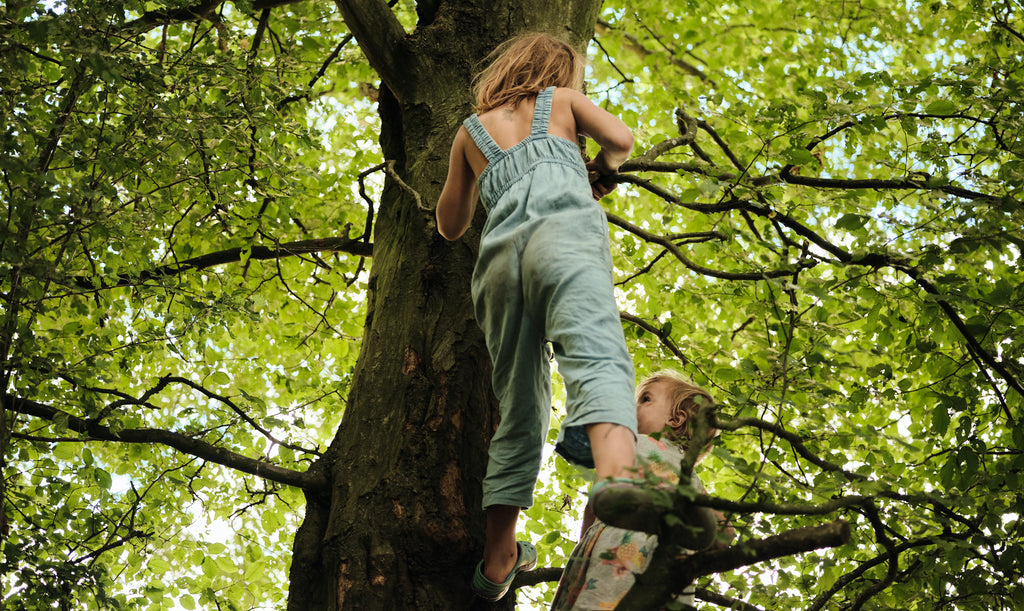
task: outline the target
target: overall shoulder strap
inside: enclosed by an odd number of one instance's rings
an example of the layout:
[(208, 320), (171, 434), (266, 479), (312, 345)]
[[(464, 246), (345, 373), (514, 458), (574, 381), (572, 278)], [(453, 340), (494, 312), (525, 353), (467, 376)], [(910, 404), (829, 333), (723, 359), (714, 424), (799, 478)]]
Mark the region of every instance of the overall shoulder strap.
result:
[(536, 101), (531, 131), (531, 135), (540, 134), (544, 134), (548, 133), (552, 99), (555, 87), (553, 86), (545, 89), (538, 93)]
[(493, 162), (500, 158), (504, 153), (486, 130), (478, 118), (476, 113), (464, 120), (463, 124), (467, 129), (470, 135), (479, 149), (483, 152), (489, 163)]

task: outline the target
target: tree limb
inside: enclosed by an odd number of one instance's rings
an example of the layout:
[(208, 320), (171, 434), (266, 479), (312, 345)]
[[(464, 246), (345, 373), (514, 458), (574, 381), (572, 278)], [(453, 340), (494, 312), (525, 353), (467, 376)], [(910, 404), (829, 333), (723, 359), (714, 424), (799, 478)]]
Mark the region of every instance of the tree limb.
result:
[(723, 430), (734, 431), (746, 427), (752, 427), (769, 432), (787, 441), (799, 455), (823, 470), (842, 474), (851, 480), (867, 480), (865, 476), (844, 470), (838, 465), (822, 458), (811, 452), (806, 446), (801, 436), (785, 429), (780, 424), (769, 422), (753, 417), (740, 418), (724, 421), (718, 420), (714, 414), (712, 425)]
[[(699, 577), (728, 571), (773, 559), (800, 554), (818, 549), (846, 544), (850, 539), (851, 532), (849, 524), (844, 520), (837, 520), (825, 525), (799, 528), (762, 539), (746, 541), (722, 550), (713, 550), (681, 555), (667, 545), (659, 544), (645, 573), (637, 575), (634, 585), (616, 607), (620, 611), (646, 611), (659, 608)], [(658, 562), (659, 557), (664, 561)]]
[(74, 278), (74, 284), (81, 288), (90, 289), (106, 289), (136, 285), (149, 280), (171, 276), (224, 264), (241, 262), (243, 251), (249, 250), (247, 260), (267, 260), (320, 252), (343, 252), (364, 257), (372, 256), (373, 244), (363, 241), (363, 236), (352, 238), (344, 237), (322, 238), (285, 243), (275, 247), (259, 245), (231, 248), (190, 258), (175, 264), (171, 264), (133, 274), (125, 273), (117, 275), (111, 283), (101, 281), (98, 287), (91, 277), (78, 276)]
[(419, 61), (416, 54), (410, 52), (405, 31), (392, 11), (383, 0), (335, 0), (346, 24), (373, 68), (384, 83), (400, 101), (404, 99), (416, 88)]
[[(925, 538), (904, 543), (874, 558), (861, 561), (856, 568), (840, 577), (828, 590), (818, 595), (805, 611), (820, 611), (835, 594), (871, 569), (887, 561), (892, 553), (900, 553), (909, 549), (934, 545), (939, 541), (941, 537), (925, 537)], [(946, 537), (955, 539), (955, 536), (951, 537), (947, 535)]]
[[(692, 262), (686, 257), (675, 243), (668, 239), (651, 233), (611, 213), (606, 213), (608, 220), (613, 224), (635, 235), (648, 242), (658, 244), (670, 252), (690, 270), (708, 276), (728, 280), (760, 280), (791, 275), (794, 270), (773, 270), (761, 272), (731, 272), (711, 269)], [(798, 267), (810, 267), (814, 264), (798, 263)]]
[(222, 4), (223, 0), (204, 0), (194, 5), (172, 9), (166, 9), (147, 11), (140, 17), (125, 24), (125, 29), (134, 34), (141, 34), (157, 27), (181, 22), (192, 21), (206, 18), (218, 5)]
[(318, 490), (327, 488), (326, 478), (314, 472), (301, 472), (244, 456), (207, 442), (183, 434), (161, 429), (144, 428), (115, 431), (90, 419), (83, 419), (52, 406), (4, 393), (4, 407), (15, 412), (55, 422), (66, 422), (69, 430), (88, 435), (96, 440), (129, 443), (156, 444), (166, 445), (184, 453), (243, 472), (283, 484), (307, 490)]
[[(849, 524), (844, 520), (837, 520), (823, 525), (799, 528), (766, 538), (743, 542), (725, 549), (705, 551), (687, 555), (675, 555), (670, 566), (671, 576), (666, 582), (668, 586), (691, 583), (699, 577), (733, 570), (760, 562), (807, 552), (827, 547), (836, 547), (849, 542), (851, 533)], [(518, 574), (512, 584), (512, 589), (560, 580), (564, 570), (560, 567), (544, 567)], [(719, 598), (711, 601), (721, 605), (726, 598), (701, 588), (697, 596), (702, 599)], [(642, 606), (627, 606), (624, 598), (617, 609), (624, 610), (649, 608)], [(748, 605), (744, 607), (732, 607), (748, 611), (758, 608)], [(647, 572), (637, 577), (638, 584)]]
[[(193, 5), (171, 9), (164, 9), (148, 11), (138, 18), (126, 23), (124, 27), (131, 33), (142, 34), (154, 28), (182, 22), (194, 21), (207, 18), (225, 0), (203, 0)], [(252, 9), (257, 12), (300, 2), (303, 0), (255, 0), (252, 4)]]
[(763, 609), (736, 598), (730, 597), (717, 592), (712, 591), (706, 588), (697, 588), (695, 591), (695, 598), (701, 600), (722, 606), (737, 611), (764, 611)]
[[(268, 430), (261, 425), (228, 397), (213, 392), (189, 379), (178, 376), (166, 375), (159, 379), (153, 387), (144, 392), (140, 398), (136, 399), (120, 392), (116, 393), (121, 399), (113, 402), (101, 411), (96, 421), (98, 423), (114, 410), (125, 405), (144, 405), (152, 407), (149, 403), (151, 397), (173, 383), (187, 386), (209, 398), (217, 401), (227, 406), (245, 422), (275, 445), (288, 448), (297, 452), (321, 456), (320, 452), (312, 450), (279, 440)], [(90, 388), (88, 389), (101, 392), (111, 392), (110, 390)]]
[[(973, 335), (954, 307), (946, 300), (935, 286), (921, 275), (916, 269), (899, 265), (898, 269), (914, 280), (916, 284), (934, 297), (936, 302), (964, 339), (972, 355), (998, 373), (1003, 380), (1021, 396), (1024, 397), (1024, 384), (1013, 375), (1001, 362), (997, 361), (994, 355), (983, 347)], [(1012, 425), (1015, 420), (1007, 408), (1006, 413)]]
[(908, 178), (898, 179), (879, 179), (875, 178), (859, 179), (842, 179), (815, 177), (808, 177), (791, 173), (794, 166), (788, 165), (781, 170), (779, 176), (786, 183), (818, 188), (837, 189), (886, 189), (909, 190), (935, 190), (964, 199), (998, 201), (1000, 197), (973, 191), (954, 185), (927, 186), (926, 181), (934, 177), (921, 173), (921, 180)]
[(673, 568), (691, 581), (699, 577), (733, 570), (756, 563), (774, 559), (808, 552), (818, 549), (843, 545), (849, 542), (851, 535), (850, 524), (844, 520), (836, 520), (823, 525), (798, 528), (776, 535), (757, 540), (742, 542), (722, 550), (711, 550), (677, 558)]
[(520, 573), (513, 579), (512, 589), (537, 585), (541, 583), (556, 582), (560, 580), (564, 571), (564, 567), (541, 567), (533, 570)]
[(874, 503), (869, 501), (863, 505), (863, 509), (876, 534), (876, 539), (887, 551), (888, 568), (885, 578), (877, 582), (860, 592), (851, 607), (851, 611), (860, 611), (866, 601), (888, 587), (895, 581), (898, 570), (899, 551), (885, 532), (885, 526)]
[(693, 505), (711, 508), (726, 512), (741, 513), (768, 513), (778, 515), (826, 515), (839, 510), (859, 506), (870, 501), (872, 497), (853, 495), (840, 497), (818, 505), (787, 503), (754, 502), (734, 501), (698, 493), (691, 501)]
[(635, 315), (625, 312), (620, 311), (620, 319), (627, 321), (636, 325), (659, 338), (660, 342), (668, 348), (682, 363), (687, 364), (691, 362), (685, 355), (675, 342), (671, 338), (669, 334), (664, 333), (663, 329), (654, 325), (643, 319)]

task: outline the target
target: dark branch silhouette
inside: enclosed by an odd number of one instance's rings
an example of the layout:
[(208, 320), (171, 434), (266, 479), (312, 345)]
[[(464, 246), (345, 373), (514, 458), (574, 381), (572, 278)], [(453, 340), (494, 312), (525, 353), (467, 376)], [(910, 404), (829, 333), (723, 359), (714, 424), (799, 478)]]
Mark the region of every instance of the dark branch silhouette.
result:
[[(329, 252), (342, 252), (364, 257), (372, 257), (373, 245), (364, 241), (362, 236), (355, 238), (342, 237), (313, 239), (287, 243), (274, 247), (258, 245), (231, 248), (190, 258), (174, 264), (170, 264), (133, 274), (127, 273), (119, 274), (109, 281), (101, 280), (98, 286), (91, 277), (79, 276), (74, 279), (74, 284), (83, 289), (108, 289), (127, 286), (133, 286), (152, 280), (181, 274), (190, 271), (249, 260), (273, 260), (306, 254)], [(243, 255), (248, 251), (248, 257)]]
[(54, 407), (16, 396), (4, 394), (4, 408), (22, 414), (55, 422), (66, 423), (66, 428), (95, 440), (128, 443), (159, 444), (171, 447), (181, 452), (243, 472), (283, 484), (309, 490), (324, 489), (327, 485), (326, 479), (318, 473), (296, 471), (261, 460), (250, 458), (202, 440), (183, 434), (161, 429), (146, 428), (113, 430), (90, 419), (84, 419)]

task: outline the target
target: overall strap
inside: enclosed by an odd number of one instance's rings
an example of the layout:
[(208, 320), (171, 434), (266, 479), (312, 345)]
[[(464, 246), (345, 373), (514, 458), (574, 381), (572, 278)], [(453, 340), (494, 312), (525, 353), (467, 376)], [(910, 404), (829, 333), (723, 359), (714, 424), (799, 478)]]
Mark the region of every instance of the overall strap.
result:
[(489, 163), (491, 163), (501, 158), (503, 152), (484, 127), (478, 117), (476, 113), (464, 120), (463, 124), (467, 129), (470, 135), (479, 149), (483, 152)]
[(552, 100), (555, 87), (551, 86), (538, 93), (536, 100), (531, 132), (531, 135), (544, 134), (548, 133)]

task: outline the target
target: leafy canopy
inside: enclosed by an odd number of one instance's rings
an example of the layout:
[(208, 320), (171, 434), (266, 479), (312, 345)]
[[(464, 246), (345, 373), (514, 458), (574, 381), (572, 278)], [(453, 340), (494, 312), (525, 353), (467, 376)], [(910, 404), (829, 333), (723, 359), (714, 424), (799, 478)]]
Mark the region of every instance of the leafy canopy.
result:
[[(744, 540), (843, 516), (854, 526), (850, 545), (700, 580), (702, 589), (765, 608), (1010, 609), (1024, 605), (1022, 366), (1024, 171), (1021, 6), (1012, 2), (755, 3), (757, 8), (695, 0), (606, 2), (591, 51), (590, 95), (635, 128), (638, 149), (608, 205), (625, 328), (640, 376), (662, 367), (680, 368), (713, 391), (729, 429), (700, 470)], [(0, 102), (4, 119), (0, 192), (8, 210), (0, 232), (2, 278), (4, 598), (11, 607), (41, 608), (60, 600), (80, 608), (248, 608), (280, 606), (286, 594), (286, 560), (303, 501), (295, 482), (333, 437), (361, 340), (371, 226), (385, 168), (376, 145), (375, 78), (332, 4), (219, 3), (198, 18), (177, 2), (14, 3), (0, 20)], [(574, 491), (585, 485), (567, 465), (553, 460), (523, 527), (540, 543), (541, 563), (561, 565), (575, 538), (564, 524), (582, 509)], [(410, 32), (416, 26), (413, 2), (393, 6)], [(281, 468), (267, 477), (256, 475), (251, 459)], [(540, 606), (550, 587), (526, 591)], [(811, 509), (839, 499), (835, 509), (815, 516)]]

